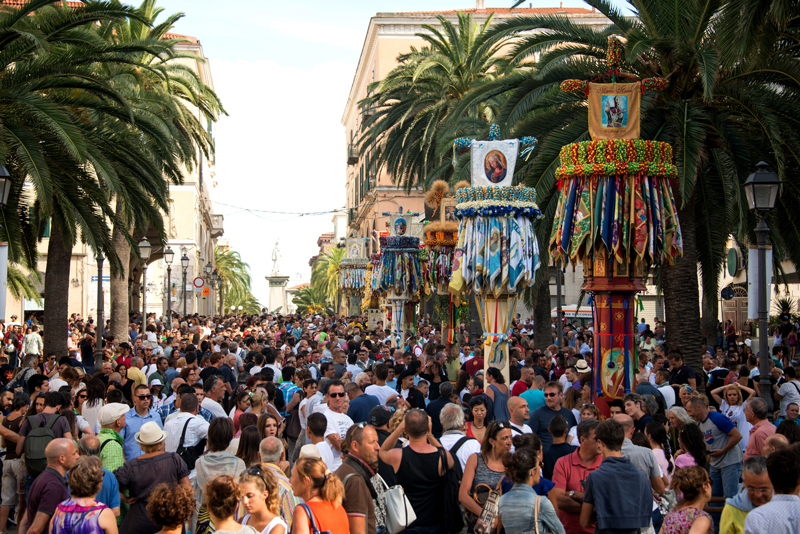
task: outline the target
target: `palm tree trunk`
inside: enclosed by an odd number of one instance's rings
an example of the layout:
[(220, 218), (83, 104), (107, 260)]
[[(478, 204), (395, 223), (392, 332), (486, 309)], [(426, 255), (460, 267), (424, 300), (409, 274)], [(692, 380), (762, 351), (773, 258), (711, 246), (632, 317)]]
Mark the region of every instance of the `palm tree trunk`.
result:
[[(684, 251), (682, 256), (671, 266), (664, 266), (662, 277), (666, 319), (666, 341), (668, 350), (678, 349), (682, 354), (684, 363), (688, 365), (700, 376), (702, 369), (701, 341), (700, 328), (700, 304), (696, 249), (695, 224), (695, 204), (693, 196), (678, 212), (682, 231)], [(702, 379), (697, 381), (698, 390), (703, 391), (704, 386)], [(681, 201), (676, 199), (679, 206)]]
[[(128, 341), (129, 305), (129, 290), (127, 281), (131, 250), (128, 242), (120, 229), (115, 224), (112, 235), (115, 250), (123, 267), (123, 271), (116, 276), (112, 274), (110, 282), (111, 306), (111, 332), (118, 342)], [(124, 209), (119, 197), (116, 203), (116, 212), (120, 217)]]
[(60, 225), (51, 223), (51, 232), (48, 247), (45, 277), (45, 302), (44, 315), (45, 333), (43, 341), (44, 356), (55, 354), (57, 359), (68, 355), (67, 339), (63, 332), (69, 313), (70, 263), (72, 252), (72, 246), (68, 246), (64, 241)]
[(707, 344), (713, 347), (717, 344), (718, 307), (718, 300), (717, 295), (703, 292), (702, 301), (702, 336), (707, 339)]

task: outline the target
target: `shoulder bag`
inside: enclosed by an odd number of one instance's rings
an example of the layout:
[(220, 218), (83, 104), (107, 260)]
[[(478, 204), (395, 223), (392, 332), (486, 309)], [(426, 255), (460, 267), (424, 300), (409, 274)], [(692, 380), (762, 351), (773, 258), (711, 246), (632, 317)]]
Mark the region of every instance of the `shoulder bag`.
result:
[(479, 534), (486, 534), (494, 530), (496, 525), (496, 519), (498, 515), (498, 503), (499, 499), (502, 494), (502, 477), (494, 490), (487, 484), (478, 484), (471, 496), (476, 503), (482, 506), (482, 511), (479, 517), (467, 510), (466, 515), (468, 528)]
[(537, 496), (535, 501), (534, 514), (534, 524), (533, 528), (535, 529), (532, 531), (536, 534), (551, 534), (550, 531), (539, 531), (539, 519), (540, 507), (542, 496)]
[(458, 533), (463, 529), (464, 525), (463, 516), (458, 496), (460, 485), (460, 479), (456, 470), (456, 466), (460, 467), (460, 461), (451, 453), (453, 460), (453, 467), (448, 467), (447, 462), (447, 455), (444, 448), (440, 448), (440, 459), (442, 463), (444, 474), (444, 505), (443, 507), (445, 531), (449, 533)]
[(376, 526), (378, 522), (377, 517), (383, 515), (385, 530), (388, 534), (396, 534), (406, 528), (416, 520), (416, 515), (401, 485), (388, 487), (382, 477), (376, 474), (371, 480), (378, 496), (378, 500), (383, 502), (376, 503)]
[(313, 513), (310, 508), (307, 504), (304, 503), (299, 505), (302, 506), (306, 513), (308, 517), (309, 521), (309, 525), (311, 529), (312, 534), (333, 534), (329, 531), (320, 531), (318, 527)]
[(193, 446), (187, 447), (184, 446), (185, 435), (189, 424), (192, 418), (191, 416), (186, 422), (183, 428), (178, 446), (176, 452), (185, 463), (187, 467), (190, 471), (195, 469), (196, 463), (199, 457), (203, 454), (206, 443), (206, 439), (202, 439), (200, 442)]

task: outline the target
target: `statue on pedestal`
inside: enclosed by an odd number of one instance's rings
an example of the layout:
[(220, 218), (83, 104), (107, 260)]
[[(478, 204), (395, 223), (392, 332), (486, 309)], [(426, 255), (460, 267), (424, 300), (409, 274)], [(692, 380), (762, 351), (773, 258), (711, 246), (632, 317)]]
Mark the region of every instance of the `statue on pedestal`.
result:
[(272, 258), (273, 264), (272, 275), (280, 273), (279, 266), (279, 259), (281, 255), (279, 249), (279, 244), (276, 240), (275, 246), (272, 252)]

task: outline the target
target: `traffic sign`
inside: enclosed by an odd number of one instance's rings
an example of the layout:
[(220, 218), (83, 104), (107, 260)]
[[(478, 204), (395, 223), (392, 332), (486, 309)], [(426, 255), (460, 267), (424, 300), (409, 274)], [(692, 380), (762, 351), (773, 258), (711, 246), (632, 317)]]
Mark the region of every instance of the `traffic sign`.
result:
[(724, 300), (731, 300), (734, 296), (734, 292), (732, 288), (730, 287), (726, 287), (721, 290), (721, 298)]
[(201, 294), (205, 296), (210, 295), (210, 291), (208, 287), (202, 289)]
[(193, 279), (192, 283), (194, 290), (195, 293), (201, 293), (205, 284), (205, 280), (201, 277), (197, 277)]

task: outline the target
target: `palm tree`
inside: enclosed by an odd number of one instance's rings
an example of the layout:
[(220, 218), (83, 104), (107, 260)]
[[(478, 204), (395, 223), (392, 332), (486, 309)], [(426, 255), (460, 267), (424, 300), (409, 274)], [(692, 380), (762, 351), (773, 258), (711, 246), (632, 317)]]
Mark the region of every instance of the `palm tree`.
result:
[[(630, 8), (638, 14), (636, 21), (625, 17), (606, 0), (587, 1), (610, 19), (611, 25), (600, 30), (580, 26), (563, 17), (527, 17), (511, 20), (494, 28), (491, 36), (520, 36), (508, 58), (513, 66), (541, 53), (534, 70), (523, 71), (482, 86), (463, 99), (452, 115), (504, 93), (509, 98), (497, 117), (505, 134), (515, 136), (536, 135), (541, 141), (530, 164), (522, 168), (527, 184), (537, 188), (537, 200), (548, 222), (555, 209), (555, 175), (560, 149), (567, 144), (589, 139), (586, 105), (582, 95), (564, 94), (558, 88), (561, 81), (572, 78), (591, 80), (608, 74), (605, 56), (608, 36), (617, 34), (626, 40), (623, 72), (635, 78), (663, 76), (670, 84), (662, 94), (646, 94), (642, 100), (641, 138), (670, 142), (674, 148), (679, 177), (674, 188), (683, 235), (684, 255), (672, 266), (664, 266), (659, 273), (665, 298), (668, 347), (680, 349), (691, 366), (700, 369), (700, 315), (697, 270), (699, 262), (704, 293), (714, 304), (728, 236), (741, 221), (744, 228), (752, 228), (754, 221), (746, 212), (741, 196), (741, 184), (764, 154), (772, 154), (782, 178), (799, 166), (791, 149), (800, 134), (793, 118), (797, 93), (796, 62), (779, 52), (777, 45), (756, 64), (747, 60), (755, 51), (731, 52), (741, 44), (716, 33), (729, 15), (717, 3), (709, 4), (696, 0), (681, 0), (678, 5), (650, 0), (630, 0)], [(776, 213), (785, 217), (797, 210), (796, 190), (786, 192)], [(797, 264), (800, 260), (796, 234), (793, 241), (785, 243), (788, 257)], [(709, 303), (705, 323), (716, 325), (716, 312)], [(540, 242), (549, 243), (549, 225), (540, 225)]]
[[(244, 297), (251, 292), (251, 277), (249, 271), (249, 265), (242, 260), (240, 254), (235, 251), (225, 250), (219, 247), (215, 247), (215, 265), (218, 272), (219, 296), (219, 309), (224, 311), (226, 308), (226, 297), (244, 300)], [(240, 305), (236, 301), (229, 304)]]
[(424, 32), (415, 35), (426, 41), (427, 46), (398, 57), (399, 65), (382, 80), (370, 85), (369, 90), (372, 94), (361, 102), (362, 107), (378, 107), (374, 115), (364, 122), (361, 143), (361, 151), (372, 157), (371, 169), (376, 170), (384, 166), (397, 184), (403, 184), (407, 189), (419, 185), (427, 187), (439, 174), (451, 172), (449, 160), (440, 148), (451, 146), (455, 138), (485, 130), (493, 114), (490, 101), (459, 115), (457, 128), (445, 129), (444, 124), (454, 106), (468, 91), (488, 81), (494, 80), (504, 67), (501, 51), (505, 41), (501, 38), (487, 38), (487, 32), (492, 20), (491, 14), (481, 26), (474, 22), (471, 14), (459, 13), (457, 26), (442, 16), (437, 16), (442, 30), (430, 25), (422, 25)]
[[(227, 304), (238, 309), (239, 306), (242, 306), (242, 313), (251, 314), (258, 314), (263, 307), (248, 288), (233, 287), (227, 295)], [(220, 310), (224, 313), (224, 309)]]
[(345, 249), (336, 247), (325, 253), (316, 260), (312, 269), (311, 284), (323, 295), (328, 302), (332, 303), (338, 314), (339, 309), (340, 299), (339, 289), (340, 265), (345, 256)]
[[(158, 210), (146, 210), (122, 193), (116, 196), (115, 214), (120, 218), (113, 230), (114, 246), (122, 261), (123, 269), (111, 277), (111, 329), (115, 336), (123, 339), (127, 332), (129, 301), (127, 277), (132, 247), (135, 251), (135, 240), (130, 240), (127, 229), (134, 228), (140, 234), (146, 233), (148, 228), (154, 228), (161, 234), (162, 221), (161, 214), (168, 209), (168, 183), (180, 184), (183, 180), (183, 167), (190, 171), (197, 162), (199, 154), (209, 156), (212, 140), (198, 118), (190, 108), (198, 110), (205, 120), (215, 120), (218, 114), (224, 111), (219, 100), (212, 90), (188, 67), (175, 60), (186, 57), (197, 60), (195, 56), (176, 54), (172, 47), (180, 41), (163, 39), (183, 14), (174, 14), (157, 24), (157, 19), (164, 9), (156, 7), (156, 0), (144, 0), (133, 12), (138, 16), (121, 22), (104, 24), (98, 28), (99, 35), (106, 41), (122, 44), (141, 43), (162, 48), (159, 53), (143, 50), (132, 55), (132, 65), (104, 65), (103, 73), (110, 84), (128, 98), (137, 117), (137, 125), (148, 133), (147, 141), (155, 160), (162, 168), (162, 179), (146, 185), (146, 189), (158, 202)], [(119, 137), (136, 132), (117, 130)]]
[(296, 292), (292, 302), (297, 307), (297, 312), (304, 315), (311, 314), (325, 314), (329, 315), (333, 313), (325, 294), (320, 289), (312, 284), (301, 288)]

